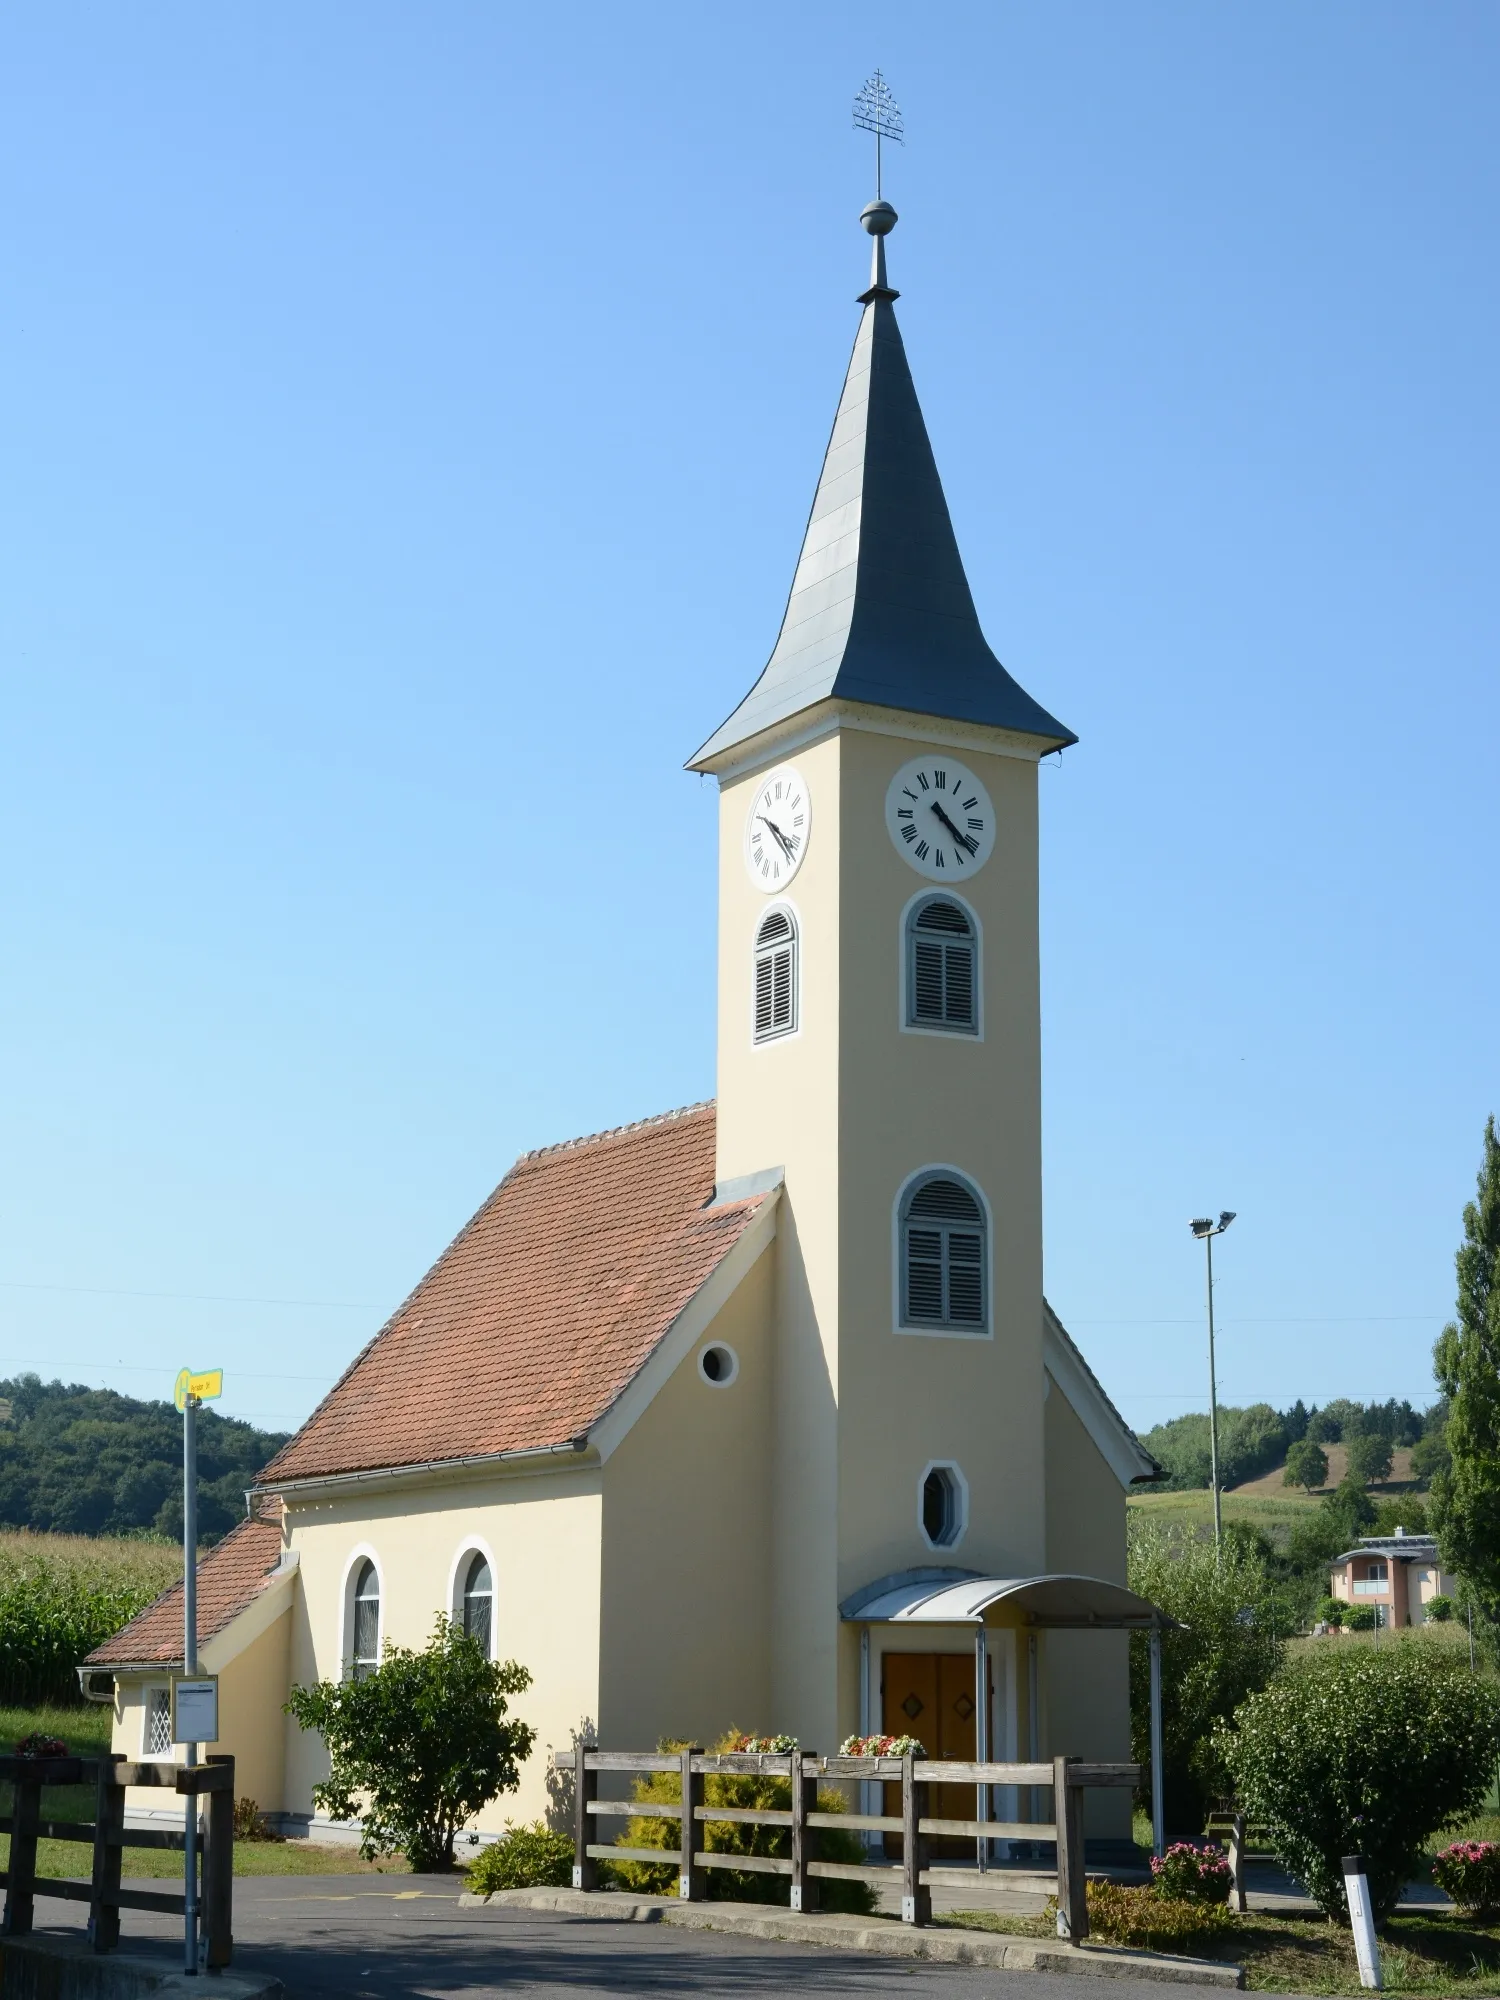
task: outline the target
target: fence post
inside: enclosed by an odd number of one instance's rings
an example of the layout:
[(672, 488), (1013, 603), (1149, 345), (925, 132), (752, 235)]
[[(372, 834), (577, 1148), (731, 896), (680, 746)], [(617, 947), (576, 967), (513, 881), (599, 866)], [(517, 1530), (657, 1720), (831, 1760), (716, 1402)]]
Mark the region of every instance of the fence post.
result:
[(1237, 1913), (1244, 1914), (1247, 1908), (1245, 1869), (1245, 1815), (1237, 1812), (1232, 1816), (1228, 1836), (1228, 1856), (1232, 1882), (1232, 1906)]
[(1057, 1906), (1057, 1935), (1076, 1943), (1088, 1935), (1088, 1921), (1083, 1829), (1083, 1789), (1071, 1781), (1070, 1767), (1076, 1760), (1058, 1756), (1054, 1761), (1054, 1817), (1056, 1834)]
[(819, 1833), (807, 1825), (808, 1813), (816, 1811), (818, 1782), (816, 1753), (803, 1751), (800, 1747), (791, 1754), (789, 1762), (791, 1785), (791, 1910), (807, 1912), (817, 1909), (818, 1880), (807, 1876), (807, 1862), (817, 1858)]
[(4, 1935), (28, 1935), (33, 1929), (34, 1901), (41, 1788), (39, 1779), (18, 1775), (14, 1787), (13, 1817), (7, 1889), (3, 1923)]
[(232, 1755), (211, 1755), (205, 1760), (210, 1767), (227, 1766), (229, 1774), (228, 1786), (208, 1793), (206, 1843), (203, 1858), (203, 1904), (207, 1967), (220, 1970), (230, 1964), (232, 1953), (233, 1844), (234, 1836), (234, 1759)]
[(583, 1739), (575, 1743), (574, 1779), (575, 1793), (575, 1852), (572, 1879), (575, 1890), (593, 1890), (598, 1888), (598, 1862), (586, 1851), (593, 1840), (594, 1816), (589, 1809), (598, 1797), (598, 1771), (588, 1764), (589, 1745)]
[(903, 1885), (902, 1898), (902, 1921), (917, 1927), (929, 1925), (931, 1918), (931, 1888), (920, 1879), (927, 1868), (927, 1837), (920, 1832), (920, 1822), (928, 1813), (928, 1785), (915, 1777), (915, 1759), (909, 1754), (902, 1758)]
[(122, 1754), (110, 1754), (98, 1759), (95, 1817), (88, 1937), (93, 1952), (104, 1953), (118, 1946), (120, 1931), (119, 1895), (124, 1849), (120, 1837), (124, 1827), (125, 1788), (118, 1780), (118, 1768), (124, 1759)]
[(706, 1825), (696, 1818), (696, 1809), (704, 1804), (705, 1784), (703, 1772), (692, 1770), (693, 1758), (703, 1756), (701, 1747), (693, 1746), (682, 1749), (681, 1756), (680, 1862), (679, 1895), (682, 1900), (702, 1901), (705, 1894), (705, 1872), (694, 1860), (700, 1838), (706, 1847), (707, 1836)]

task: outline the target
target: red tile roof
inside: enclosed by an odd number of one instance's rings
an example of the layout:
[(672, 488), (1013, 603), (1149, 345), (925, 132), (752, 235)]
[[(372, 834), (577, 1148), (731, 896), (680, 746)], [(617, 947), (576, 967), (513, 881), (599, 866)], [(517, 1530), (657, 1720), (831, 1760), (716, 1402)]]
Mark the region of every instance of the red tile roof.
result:
[(584, 1436), (618, 1397), (676, 1318), (747, 1229), (768, 1196), (714, 1206), (715, 1112), (704, 1104), (523, 1156), (457, 1238), (260, 1478), (269, 1489), (293, 1480), (567, 1444)]
[[(200, 1560), (198, 1567), (198, 1637), (200, 1648), (250, 1605), (268, 1585), (281, 1557), (282, 1531), (278, 1520), (254, 1518), (242, 1522)], [(173, 1585), (120, 1631), (88, 1655), (86, 1664), (105, 1666), (146, 1663), (181, 1667), (184, 1652), (183, 1585)]]

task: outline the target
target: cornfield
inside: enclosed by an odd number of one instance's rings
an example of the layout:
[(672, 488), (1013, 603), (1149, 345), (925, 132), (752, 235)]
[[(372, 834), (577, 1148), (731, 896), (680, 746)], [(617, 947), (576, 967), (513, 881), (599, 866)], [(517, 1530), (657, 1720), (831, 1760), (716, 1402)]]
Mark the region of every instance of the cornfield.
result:
[(169, 1544), (126, 1538), (99, 1538), (23, 1532), (0, 1533), (0, 1703), (74, 1702), (79, 1699), (75, 1670), (88, 1653), (117, 1630), (181, 1575), (181, 1553)]

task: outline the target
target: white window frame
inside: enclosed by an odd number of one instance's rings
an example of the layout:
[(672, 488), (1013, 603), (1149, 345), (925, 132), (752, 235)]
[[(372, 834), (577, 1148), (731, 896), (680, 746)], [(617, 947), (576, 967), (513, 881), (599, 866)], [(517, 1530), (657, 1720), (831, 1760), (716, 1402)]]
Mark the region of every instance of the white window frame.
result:
[(469, 1568), (474, 1556), (481, 1555), (489, 1566), (491, 1580), (490, 1656), (492, 1661), (498, 1658), (498, 1611), (500, 1595), (498, 1569), (493, 1551), (487, 1541), (477, 1535), (470, 1535), (461, 1542), (450, 1568), (448, 1588), (449, 1618), (462, 1629), (463, 1621), (465, 1586)]
[[(984, 1043), (984, 941), (981, 920), (968, 898), (938, 883), (911, 895), (901, 911), (897, 934), (897, 1022), (900, 1033), (925, 1037), (936, 1037), (970, 1043)], [(912, 931), (919, 906), (931, 900), (947, 900), (963, 910), (973, 929), (974, 967), (974, 1027), (966, 1028), (912, 1021), (909, 1014), (910, 980), (909, 957)]]
[[(986, 1192), (976, 1176), (964, 1168), (945, 1162), (930, 1162), (913, 1171), (900, 1184), (891, 1210), (891, 1286), (893, 1331), (898, 1335), (963, 1340), (994, 1339), (994, 1218)], [(921, 1181), (946, 1177), (959, 1181), (976, 1197), (981, 1209), (984, 1235), (983, 1274), (985, 1312), (983, 1325), (975, 1327), (937, 1326), (927, 1323), (907, 1323), (903, 1316), (904, 1211), (909, 1192)]]
[[(776, 1048), (798, 1040), (802, 1031), (803, 997), (803, 947), (804, 929), (799, 907), (789, 895), (770, 898), (756, 913), (751, 935), (748, 1025), (750, 1046), (755, 1050)], [(762, 927), (770, 916), (779, 910), (785, 913), (793, 926), (792, 1026), (758, 1039), (756, 1032), (756, 970), (758, 963), (758, 941)]]
[[(969, 1524), (969, 1484), (956, 1460), (928, 1461), (923, 1468), (917, 1484), (917, 1518), (918, 1530), (923, 1543), (929, 1550), (946, 1552), (957, 1548), (965, 1538)], [(948, 1539), (934, 1541), (928, 1534), (925, 1519), (925, 1490), (928, 1479), (935, 1473), (948, 1474), (953, 1482), (955, 1531)]]
[(373, 1564), (379, 1589), (379, 1613), (376, 1646), (376, 1660), (380, 1658), (387, 1634), (388, 1620), (387, 1583), (379, 1556), (371, 1545), (361, 1543), (354, 1548), (346, 1559), (341, 1585), (341, 1621), (340, 1644), (341, 1678), (347, 1680), (353, 1678), (355, 1625), (354, 1599), (358, 1576), (366, 1559)]
[[(700, 1380), (708, 1387), (715, 1390), (727, 1389), (737, 1381), (740, 1370), (739, 1356), (735, 1348), (726, 1341), (715, 1338), (705, 1342), (697, 1355), (697, 1370)], [(710, 1351), (718, 1351), (728, 1356), (730, 1365), (728, 1373), (718, 1378), (710, 1377), (704, 1365), (706, 1357)]]

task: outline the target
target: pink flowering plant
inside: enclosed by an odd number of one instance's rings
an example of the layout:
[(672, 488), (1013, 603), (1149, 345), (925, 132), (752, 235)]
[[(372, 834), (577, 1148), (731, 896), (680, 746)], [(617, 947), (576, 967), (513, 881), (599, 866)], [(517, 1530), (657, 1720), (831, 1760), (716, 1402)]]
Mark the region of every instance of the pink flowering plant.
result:
[(1211, 1904), (1227, 1904), (1232, 1886), (1232, 1877), (1228, 1859), (1221, 1847), (1212, 1843), (1198, 1844), (1182, 1840), (1169, 1846), (1164, 1855), (1151, 1857), (1152, 1885), (1158, 1895), (1177, 1901)]
[(919, 1740), (912, 1736), (875, 1735), (863, 1736), (854, 1735), (846, 1739), (840, 1748), (839, 1755), (847, 1757), (924, 1757), (928, 1754)]
[(31, 1759), (48, 1759), (65, 1757), (69, 1754), (66, 1742), (61, 1738), (41, 1732), (33, 1732), (16, 1743), (15, 1752), (19, 1757)]
[(1500, 1907), (1500, 1846), (1493, 1841), (1457, 1841), (1439, 1852), (1432, 1863), (1432, 1878), (1468, 1918), (1488, 1918)]
[(719, 1743), (716, 1754), (788, 1754), (798, 1749), (798, 1740), (795, 1736), (784, 1734), (757, 1736), (752, 1734), (734, 1733)]

